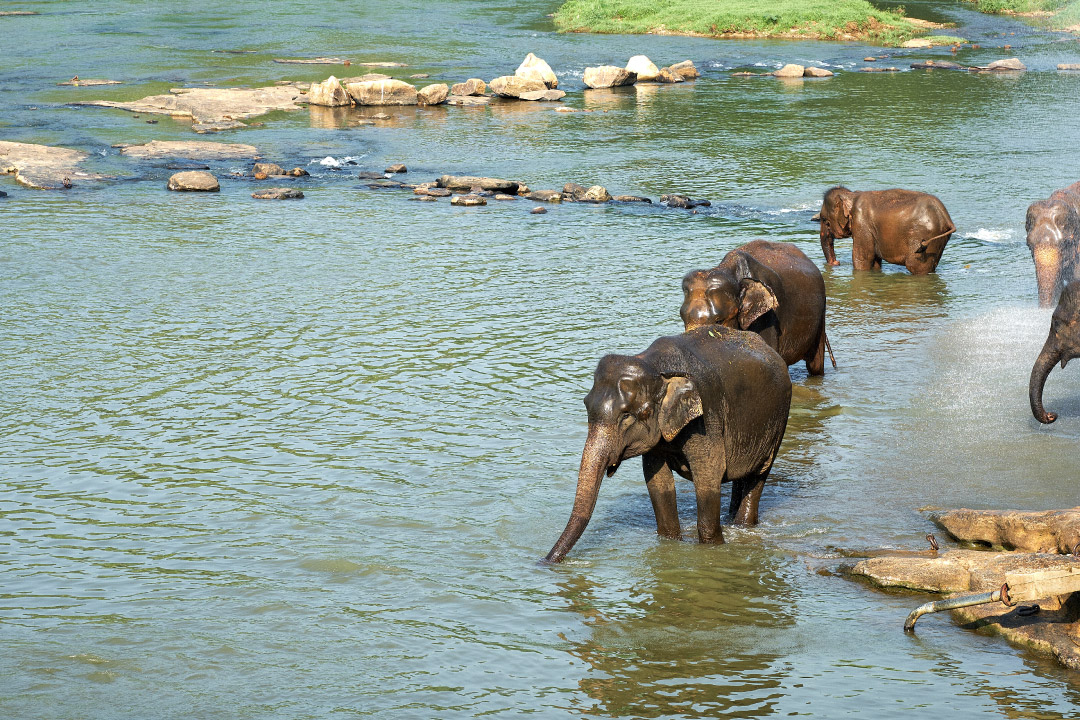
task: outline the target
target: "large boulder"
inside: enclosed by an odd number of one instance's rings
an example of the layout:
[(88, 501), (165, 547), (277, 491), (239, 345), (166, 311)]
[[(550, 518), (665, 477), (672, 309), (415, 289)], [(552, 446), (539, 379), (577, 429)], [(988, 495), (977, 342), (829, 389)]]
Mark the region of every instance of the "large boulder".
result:
[(806, 67), (804, 73), (805, 77), (821, 78), (834, 76), (833, 72), (823, 68), (813, 67)]
[(689, 60), (687, 60), (671, 65), (670, 69), (680, 74), (685, 80), (689, 80), (699, 78), (700, 74), (693, 62)]
[(581, 199), (582, 202), (597, 203), (605, 203), (611, 201), (612, 197), (603, 186), (595, 185), (587, 189)]
[(547, 87), (553, 89), (558, 87), (558, 80), (555, 74), (549, 65), (542, 59), (530, 52), (519, 66), (515, 72), (516, 76), (529, 78), (532, 77), (538, 77)]
[(524, 93), (548, 91), (547, 85), (536, 76), (530, 77), (522, 77), (516, 76), (504, 76), (493, 79), (489, 84), (490, 89), (498, 96), (512, 98), (519, 98)]
[(196, 192), (216, 192), (220, 190), (219, 182), (211, 173), (203, 171), (187, 171), (176, 173), (169, 178), (166, 189), (173, 191)]
[(667, 83), (671, 84), (684, 82), (684, 78), (678, 73), (668, 67), (666, 67), (659, 70), (658, 74), (655, 80), (661, 83)]
[(399, 80), (389, 79), (354, 83), (350, 83), (346, 86), (350, 96), (358, 105), (373, 106), (391, 106), (414, 105), (418, 104), (418, 93), (414, 86)]
[(786, 78), (800, 78), (804, 76), (805, 70), (804, 66), (796, 64), (787, 64), (782, 68), (771, 73), (770, 74), (777, 77)]
[(590, 88), (606, 88), (631, 85), (637, 81), (637, 75), (625, 69), (613, 66), (586, 67), (583, 79), (585, 85)]
[(320, 83), (313, 83), (309, 89), (307, 98), (309, 103), (315, 105), (333, 107), (351, 105), (352, 102), (346, 89), (336, 77), (331, 75), (328, 79)]
[(458, 96), (484, 96), (488, 87), (482, 79), (473, 78), (461, 83), (456, 83), (450, 89), (450, 94)]
[(646, 55), (637, 55), (630, 58), (625, 69), (636, 74), (638, 82), (650, 82), (656, 80), (660, 73), (659, 69)]
[(440, 83), (436, 83), (425, 87), (418, 92), (418, 104), (423, 105), (438, 105), (446, 102), (449, 92), (449, 88), (446, 84)]
[(985, 69), (989, 71), (1004, 72), (1019, 72), (1026, 71), (1026, 66), (1017, 58), (1010, 58), (995, 61), (990, 63)]

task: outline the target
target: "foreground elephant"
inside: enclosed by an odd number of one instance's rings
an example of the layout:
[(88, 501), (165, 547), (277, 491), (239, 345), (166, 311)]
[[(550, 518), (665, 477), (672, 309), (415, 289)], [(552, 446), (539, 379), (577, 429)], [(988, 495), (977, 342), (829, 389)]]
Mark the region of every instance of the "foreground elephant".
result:
[(926, 274), (935, 270), (950, 237), (956, 228), (942, 202), (935, 196), (921, 192), (901, 189), (855, 192), (843, 187), (834, 187), (825, 192), (820, 213), (820, 239), (827, 263), (837, 266), (833, 239), (851, 237), (853, 266), (859, 270), (880, 269), (882, 261), (905, 266), (913, 275)]
[(1040, 306), (1048, 308), (1061, 292), (1063, 286), (1074, 279), (1079, 268), (1080, 240), (1080, 181), (1051, 194), (1049, 198), (1032, 203), (1027, 210), (1026, 221), (1027, 244), (1031, 251), (1035, 267)]
[(575, 501), (566, 528), (545, 559), (558, 563), (576, 543), (590, 520), (604, 475), (612, 476), (623, 460), (640, 455), (659, 535), (675, 538), (681, 536), (672, 470), (694, 482), (697, 500), (699, 541), (721, 544), (721, 482), (732, 481), (730, 509), (737, 523), (756, 524), (759, 498), (786, 429), (792, 387), (785, 362), (756, 334), (713, 325), (657, 340), (645, 351), (635, 356), (607, 355), (598, 362), (593, 387), (584, 399), (590, 424), (580, 466)]
[(1044, 411), (1042, 396), (1046, 380), (1054, 364), (1060, 362), (1062, 369), (1072, 359), (1080, 356), (1080, 283), (1071, 283), (1065, 287), (1052, 317), (1050, 330), (1047, 339), (1034, 364), (1029, 381), (1029, 401), (1033, 415), (1041, 423), (1048, 424), (1057, 420), (1057, 414)]
[(680, 312), (686, 330), (713, 324), (757, 332), (790, 366), (804, 359), (809, 375), (824, 375), (824, 356), (828, 343), (825, 331), (826, 294), (824, 280), (816, 265), (793, 244), (757, 240), (731, 250), (713, 270), (691, 270), (683, 279), (684, 300)]

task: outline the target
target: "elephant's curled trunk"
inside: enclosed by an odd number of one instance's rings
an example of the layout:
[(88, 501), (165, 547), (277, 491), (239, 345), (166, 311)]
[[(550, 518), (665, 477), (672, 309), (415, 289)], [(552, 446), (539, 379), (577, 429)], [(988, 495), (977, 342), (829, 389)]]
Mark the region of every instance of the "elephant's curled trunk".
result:
[(614, 435), (614, 428), (607, 426), (590, 424), (589, 430), (582, 456), (574, 504), (570, 518), (563, 533), (545, 558), (546, 562), (555, 563), (560, 562), (573, 547), (582, 534), (591, 518), (605, 471), (613, 461)]
[(1053, 423), (1057, 418), (1056, 414), (1045, 411), (1042, 399), (1043, 391), (1046, 380), (1052, 368), (1061, 358), (1062, 352), (1056, 348), (1052, 336), (1047, 341), (1040, 353), (1032, 370), (1029, 383), (1029, 401), (1033, 415), (1040, 422), (1046, 424)]

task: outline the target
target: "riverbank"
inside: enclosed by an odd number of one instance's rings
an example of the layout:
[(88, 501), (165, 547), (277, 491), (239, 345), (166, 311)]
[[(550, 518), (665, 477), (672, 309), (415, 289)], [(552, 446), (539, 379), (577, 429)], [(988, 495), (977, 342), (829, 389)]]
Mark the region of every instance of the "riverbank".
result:
[(1080, 0), (971, 0), (979, 11), (990, 14), (1014, 15), (1022, 17), (1036, 25), (1054, 30), (1080, 33)]
[(560, 31), (631, 34), (672, 34), (720, 38), (778, 38), (859, 41), (883, 45), (898, 45), (941, 25), (907, 17), (900, 13), (877, 9), (864, 0), (770, 0), (763, 2), (748, 0), (725, 0), (718, 2), (703, 0), (664, 0), (646, 3), (641, 0), (567, 0), (554, 15), (555, 22)]

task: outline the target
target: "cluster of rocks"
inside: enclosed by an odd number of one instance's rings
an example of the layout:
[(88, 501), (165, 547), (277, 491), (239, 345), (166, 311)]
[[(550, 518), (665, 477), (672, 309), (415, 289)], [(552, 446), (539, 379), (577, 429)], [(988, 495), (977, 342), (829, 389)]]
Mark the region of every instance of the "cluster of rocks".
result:
[(831, 77), (835, 74), (827, 69), (811, 66), (805, 66), (797, 64), (786, 64), (785, 66), (768, 74), (775, 77), (784, 78), (804, 78), (802, 77), (815, 78)]
[(638, 55), (630, 58), (626, 66), (621, 67), (609, 65), (585, 68), (583, 82), (588, 88), (599, 89), (633, 85), (637, 83), (662, 83), (673, 84), (695, 79), (701, 75), (691, 60), (687, 60), (659, 69), (646, 55)]
[(912, 69), (936, 70), (935, 69), (998, 73), (1023, 72), (1027, 70), (1026, 66), (1017, 58), (1009, 58), (992, 62), (986, 66), (967, 66), (952, 61), (942, 60), (928, 60), (910, 64)]
[[(217, 192), (221, 189), (219, 182), (213, 174), (207, 171), (206, 165), (198, 169), (187, 169), (173, 174), (167, 181), (167, 189), (171, 191), (184, 192)], [(299, 166), (288, 171), (274, 163), (256, 162), (251, 169), (251, 177), (259, 181), (271, 178), (296, 178), (308, 176), (309, 172)], [(304, 193), (296, 188), (273, 187), (260, 190), (251, 195), (256, 199), (304, 199)]]

